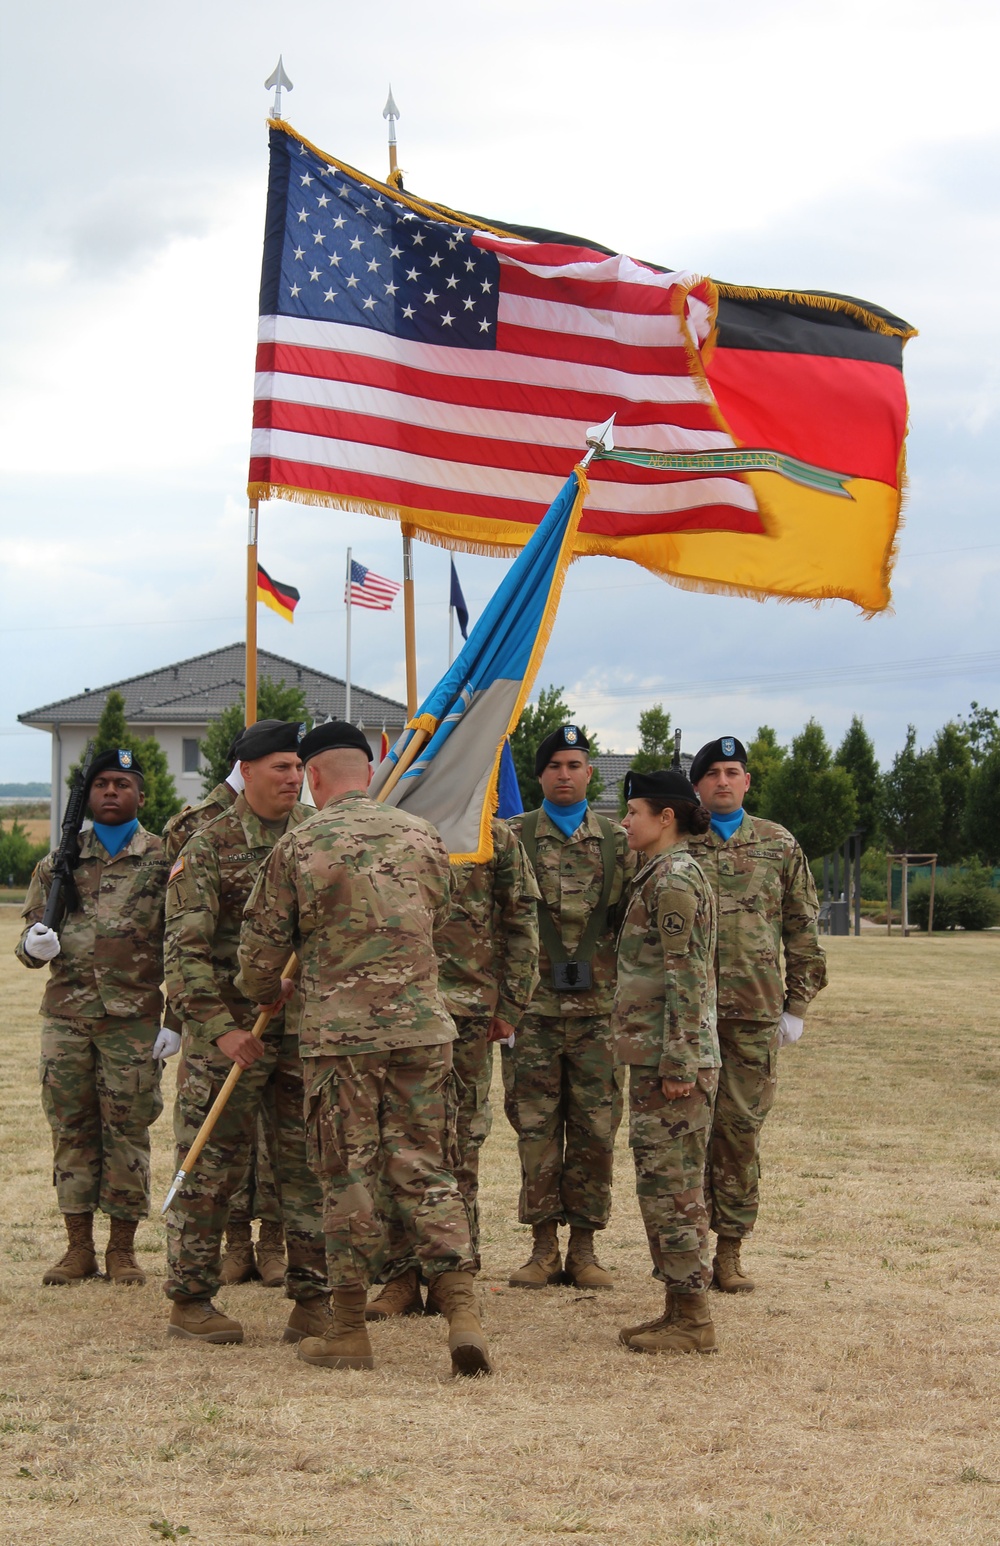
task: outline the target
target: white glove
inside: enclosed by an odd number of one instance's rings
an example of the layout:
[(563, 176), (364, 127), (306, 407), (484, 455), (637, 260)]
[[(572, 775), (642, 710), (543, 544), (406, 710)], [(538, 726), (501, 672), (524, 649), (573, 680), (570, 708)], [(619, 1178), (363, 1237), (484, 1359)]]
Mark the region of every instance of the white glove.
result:
[(777, 1044), (779, 1048), (797, 1042), (803, 1033), (804, 1025), (803, 1019), (784, 1011), (779, 1022)]
[(236, 794), (243, 792), (245, 785), (244, 779), (241, 770), (241, 765), (237, 761), (224, 781), (233, 789)]
[(151, 1060), (164, 1060), (177, 1054), (181, 1045), (181, 1037), (179, 1033), (164, 1026), (160, 1031), (153, 1045), (151, 1056)]
[(46, 927), (40, 923), (36, 923), (28, 930), (24, 943), (25, 952), (39, 961), (50, 961), (60, 954), (61, 947), (59, 937), (55, 930)]

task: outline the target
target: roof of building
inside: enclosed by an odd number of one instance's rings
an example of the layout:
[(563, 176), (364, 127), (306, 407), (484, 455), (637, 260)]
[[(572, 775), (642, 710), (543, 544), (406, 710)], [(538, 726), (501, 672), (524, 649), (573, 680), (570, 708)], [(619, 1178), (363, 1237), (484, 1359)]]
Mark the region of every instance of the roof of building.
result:
[[(603, 811), (616, 811), (619, 806), (623, 781), (637, 754), (633, 753), (595, 753), (593, 760), (595, 767), (600, 771), (603, 781), (603, 793), (594, 803), (596, 809)], [(681, 762), (683, 770), (688, 775), (693, 758), (691, 754), (681, 752)]]
[[(116, 690), (124, 697), (126, 718), (131, 725), (205, 723), (239, 700), (244, 684), (245, 646), (240, 642), (46, 705), (18, 715), (19, 722), (41, 728), (64, 724), (96, 724), (99, 720), (109, 693)], [(303, 690), (308, 713), (316, 719), (345, 716), (345, 681), (265, 650), (258, 650), (258, 677)], [(351, 719), (373, 729), (384, 723), (398, 725), (406, 721), (404, 704), (351, 684)]]

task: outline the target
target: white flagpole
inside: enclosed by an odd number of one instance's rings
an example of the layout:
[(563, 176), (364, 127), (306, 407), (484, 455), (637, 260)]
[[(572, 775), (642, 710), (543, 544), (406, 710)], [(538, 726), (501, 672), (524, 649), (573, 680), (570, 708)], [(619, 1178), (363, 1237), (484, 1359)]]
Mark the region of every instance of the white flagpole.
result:
[(346, 612), (346, 641), (345, 664), (345, 704), (344, 717), (346, 721), (350, 723), (351, 713), (351, 619), (352, 613), (351, 590), (352, 551), (349, 547), (347, 551), (345, 592)]

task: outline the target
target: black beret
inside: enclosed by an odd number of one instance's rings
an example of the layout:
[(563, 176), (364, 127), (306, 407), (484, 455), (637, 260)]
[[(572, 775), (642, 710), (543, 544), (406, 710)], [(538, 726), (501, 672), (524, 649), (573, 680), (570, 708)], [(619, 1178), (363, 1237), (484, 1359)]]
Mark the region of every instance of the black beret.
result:
[(87, 776), (86, 789), (89, 790), (94, 780), (99, 774), (112, 769), (136, 775), (139, 779), (143, 780), (143, 769), (138, 759), (130, 749), (124, 748), (104, 751), (96, 755), (90, 765)]
[(246, 728), (236, 739), (231, 748), (234, 761), (254, 761), (274, 753), (297, 752), (304, 733), (304, 724), (276, 719), (264, 719)]
[(692, 784), (697, 784), (705, 773), (714, 763), (736, 761), (746, 767), (748, 759), (747, 751), (741, 741), (731, 736), (723, 736), (702, 746), (696, 754), (692, 762), (689, 773)]
[(346, 721), (330, 720), (314, 727), (303, 739), (299, 748), (299, 753), (304, 763), (319, 753), (335, 749), (355, 749), (365, 753), (369, 761), (373, 761), (371, 747), (363, 731)]
[(680, 800), (695, 804), (699, 803), (698, 795), (687, 777), (680, 770), (670, 769), (646, 773), (629, 770), (625, 777), (623, 786), (625, 801), (642, 798), (658, 801)]
[(579, 750), (588, 751), (590, 744), (584, 732), (575, 725), (568, 724), (558, 728), (542, 741), (536, 750), (535, 761), (535, 773), (536, 777), (543, 771), (555, 753), (565, 750), (574, 751)]

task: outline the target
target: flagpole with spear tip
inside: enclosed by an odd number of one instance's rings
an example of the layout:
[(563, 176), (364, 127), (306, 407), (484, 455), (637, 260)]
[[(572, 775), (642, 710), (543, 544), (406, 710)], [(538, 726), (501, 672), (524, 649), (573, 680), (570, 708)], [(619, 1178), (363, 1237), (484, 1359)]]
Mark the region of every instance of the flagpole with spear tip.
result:
[[(407, 718), (413, 718), (417, 708), (417, 681), (415, 627), (415, 606), (413, 574), (412, 532), (401, 523), (403, 570), (404, 635)], [(383, 115), (388, 124), (389, 175), (387, 180), (390, 186), (402, 186), (397, 160), (396, 122), (400, 116), (390, 85)]]
[[(257, 588), (259, 503), (254, 499), (249, 507), (246, 577), (245, 725), (249, 727), (257, 721)], [(242, 1072), (235, 1062), (172, 1182), (161, 1210), (161, 1215), (166, 1213), (179, 1189), (197, 1161)], [(278, 64), (264, 84), (266, 90), (276, 90), (271, 116), (277, 120), (281, 115), (281, 90), (293, 90), (293, 84), (284, 70), (280, 54)], [(277, 1006), (269, 1006), (259, 1014), (251, 1032), (256, 1038), (262, 1037)], [(298, 967), (297, 957), (293, 954), (281, 975), (294, 978)]]

